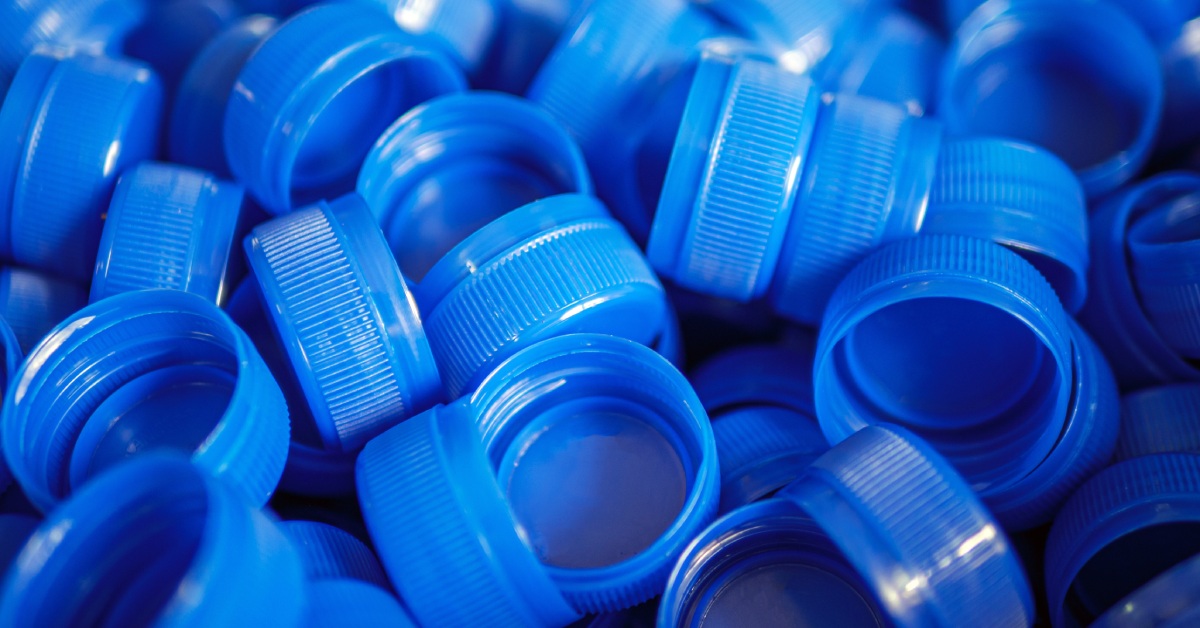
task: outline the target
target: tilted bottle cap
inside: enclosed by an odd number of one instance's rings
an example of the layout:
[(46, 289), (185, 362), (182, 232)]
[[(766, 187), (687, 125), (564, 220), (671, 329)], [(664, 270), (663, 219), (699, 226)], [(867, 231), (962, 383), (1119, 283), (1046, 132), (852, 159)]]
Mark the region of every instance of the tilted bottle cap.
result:
[(1200, 623), (1200, 554), (1172, 568), (1120, 601), (1091, 625), (1096, 628), (1131, 628), (1135, 626), (1151, 626), (1155, 628), (1184, 628)]
[(377, 557), (364, 543), (346, 531), (329, 524), (312, 521), (284, 521), (280, 526), (298, 552), (307, 578), (311, 581), (349, 579), (373, 585), (386, 591), (391, 589)]
[(307, 585), (305, 596), (305, 616), (304, 627), (309, 628), (338, 628), (346, 626), (387, 626), (393, 628), (417, 628), (395, 596), (379, 588), (356, 580), (341, 579), (312, 582)]
[(42, 44), (99, 52), (116, 53), (120, 51), (124, 38), (143, 18), (146, 10), (146, 3), (141, 0), (26, 0), (19, 2), (8, 2), (0, 6), (0, 95), (7, 88), (25, 57)]
[(1200, 245), (1200, 191), (1180, 196), (1150, 210), (1135, 220), (1129, 230), (1127, 244), (1130, 269), (1143, 311), (1167, 344), (1184, 359), (1200, 359)]
[(11, 327), (23, 353), (28, 353), (56, 325), (87, 304), (87, 290), (77, 284), (36, 271), (15, 267), (0, 268), (0, 315)]
[(1115, 456), (1117, 461), (1154, 453), (1200, 453), (1200, 383), (1181, 383), (1146, 389), (1125, 395), (1121, 401), (1121, 428)]

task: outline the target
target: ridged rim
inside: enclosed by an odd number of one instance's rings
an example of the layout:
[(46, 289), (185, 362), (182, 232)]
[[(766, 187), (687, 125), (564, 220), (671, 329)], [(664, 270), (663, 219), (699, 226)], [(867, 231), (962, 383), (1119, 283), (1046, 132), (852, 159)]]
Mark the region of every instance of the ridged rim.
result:
[(1184, 383), (1145, 389), (1126, 395), (1121, 400), (1121, 427), (1114, 460), (1120, 461), (1143, 455), (1159, 453), (1200, 453), (1200, 384)]
[(352, 579), (388, 590), (390, 586), (377, 557), (364, 543), (346, 531), (329, 524), (313, 521), (286, 521), (279, 525), (297, 550), (305, 569), (308, 579), (313, 581), (322, 580)]

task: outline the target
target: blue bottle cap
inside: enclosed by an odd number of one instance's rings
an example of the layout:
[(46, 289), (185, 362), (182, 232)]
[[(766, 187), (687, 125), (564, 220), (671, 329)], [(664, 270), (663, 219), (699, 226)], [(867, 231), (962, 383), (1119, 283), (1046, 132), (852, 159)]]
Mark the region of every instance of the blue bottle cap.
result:
[(142, 60), (151, 66), (163, 81), (169, 99), (174, 97), (181, 78), (196, 55), (208, 42), (228, 25), (238, 18), (241, 11), (235, 0), (155, 0), (146, 3), (146, 14), (137, 27), (126, 35), (122, 52), (126, 56)]
[(410, 107), (441, 94), (464, 88), (462, 73), (439, 52), (424, 47), (421, 40), (396, 28), (375, 8), (352, 2), (323, 4), (307, 9), (284, 22), (257, 47), (245, 63), (230, 95), (223, 128), (226, 156), (231, 170), (266, 210), (278, 215), (323, 198), (332, 198), (352, 190), (358, 169), (377, 136)]
[(425, 328), (451, 399), (470, 392), (502, 360), (540, 340), (570, 332), (608, 333), (649, 345), (661, 334), (666, 314), (666, 298), (662, 286), (628, 234), (592, 196), (565, 194), (540, 200), (503, 215), (465, 239), (438, 262), (415, 289), (416, 300), (425, 316)]
[(1062, 504), (1078, 486), (1102, 469), (1111, 461), (1122, 424), (1116, 385), (1112, 372), (1096, 344), (1074, 321), (1069, 321), (1073, 332), (1074, 356), (1074, 380), (1070, 407), (1063, 431), (1053, 449), (1035, 469), (1005, 490), (988, 494), (982, 499), (1000, 523), (1011, 532), (1028, 530), (1049, 522)]
[(901, 428), (871, 427), (858, 432), (819, 458), (805, 475), (783, 491), (781, 497), (741, 508), (715, 523), (690, 545), (672, 573), (660, 610), (659, 626), (694, 626), (722, 616), (741, 623), (791, 625), (1029, 625), (1033, 618), (1032, 595), (1020, 565), (1003, 532), (957, 473), (927, 445)]
[(442, 395), (441, 381), (415, 303), (379, 229), (361, 197), (353, 193), (329, 203), (323, 202), (257, 226), (244, 242), (250, 266), (269, 310), (271, 324), (287, 355), (325, 450), (352, 452), (375, 435), (436, 403)]
[(249, 625), (291, 627), (301, 626), (305, 595), (301, 561), (276, 522), (223, 483), (213, 479), (183, 458), (153, 453), (104, 473), (49, 515), (33, 535), (5, 577), (0, 602), (0, 624), (62, 626), (91, 624), (181, 626)]
[(526, 95), (559, 119), (580, 144), (591, 170), (600, 195), (639, 242), (647, 236), (657, 197), (652, 174), (666, 169), (666, 164), (655, 151), (654, 138), (666, 138), (666, 147), (673, 140), (701, 41), (724, 32), (713, 19), (684, 0), (595, 0), (575, 17), (536, 75)]
[(106, 217), (90, 291), (90, 303), (118, 293), (149, 288), (168, 288), (195, 293), (219, 305), (224, 302), (244, 267), (241, 256), (233, 249), (245, 190), (240, 185), (219, 181), (202, 171), (165, 163), (143, 162), (119, 177)]
[(275, 18), (262, 15), (251, 15), (234, 22), (215, 36), (197, 53), (180, 80), (177, 96), (170, 115), (168, 134), (168, 151), (171, 161), (192, 166), (209, 171), (220, 177), (228, 178), (231, 174), (226, 158), (223, 132), (226, 108), (241, 69), (254, 50), (279, 25)]
[(685, 363), (685, 348), (683, 344), (682, 330), (678, 316), (669, 298), (665, 302), (664, 324), (656, 340), (648, 345), (677, 368), (683, 370)]
[(415, 624), (395, 597), (380, 588), (354, 580), (324, 580), (307, 584), (305, 592), (305, 614), (304, 627), (309, 628), (339, 628), (347, 626), (386, 626), (390, 628), (417, 628)]
[(1115, 460), (1119, 461), (1147, 454), (1179, 452), (1200, 454), (1200, 384), (1184, 383), (1150, 388), (1126, 395), (1121, 400), (1121, 421), (1120, 436), (1116, 446)]
[(373, 585), (389, 592), (390, 586), (377, 557), (364, 543), (346, 531), (329, 524), (312, 521), (285, 521), (279, 525), (297, 551), (303, 564), (306, 577), (311, 581), (349, 579)]
[(60, 279), (35, 271), (13, 267), (0, 268), (0, 317), (8, 323), (16, 337), (22, 353), (27, 353), (55, 326), (70, 315), (87, 304), (87, 293), (84, 288), (72, 282)]
[(1185, 359), (1200, 358), (1200, 232), (1200, 190), (1173, 199), (1150, 210), (1135, 220), (1129, 230), (1127, 246), (1130, 268), (1143, 311), (1169, 347)]
[(892, 422), (913, 430), (947, 458), (984, 498), (1008, 488), (1038, 466), (1052, 451), (1066, 423), (1073, 384), (1072, 328), (1052, 288), (1033, 266), (1012, 252), (987, 241), (958, 236), (922, 236), (890, 245), (869, 256), (845, 278), (831, 300), (822, 324), (815, 366), (815, 402), (821, 427), (832, 444), (869, 425)]
[(1069, 167), (1049, 151), (1019, 142), (995, 138), (952, 139), (943, 144), (938, 161), (938, 167), (921, 230), (922, 234), (947, 233), (990, 239), (1015, 251), (1036, 267), (1051, 284), (1069, 312), (1078, 312), (1087, 295), (1088, 243), (1087, 206), (1081, 185)]
[[(0, 361), (3, 371), (0, 375), (0, 390), (7, 391), (10, 378), (16, 374), (24, 358), (24, 354), (15, 334), (10, 326), (4, 318), (0, 315), (0, 349), (3, 353), (3, 357)], [(7, 465), (2, 456), (0, 456), (0, 493), (4, 492), (12, 482), (12, 477)], [(5, 562), (0, 561), (0, 573), (2, 573)], [(0, 538), (4, 538), (1, 533)]]
[(1063, 505), (1050, 531), (1046, 548), (1046, 577), (1050, 619), (1055, 627), (1085, 626), (1136, 589), (1188, 556), (1200, 551), (1200, 454), (1147, 454), (1117, 463), (1091, 478)]
[(275, 334), (263, 303), (257, 281), (252, 277), (247, 277), (235, 290), (226, 307), (227, 313), (248, 335), (281, 388), (288, 408), (292, 427), (287, 459), (278, 489), (293, 494), (314, 497), (338, 497), (354, 494), (354, 466), (358, 451), (331, 451), (324, 447), (318, 433), (307, 401), (286, 354)]
[(1159, 175), (1132, 186), (1109, 199), (1094, 213), (1090, 220), (1091, 266), (1089, 277), (1089, 297), (1080, 315), (1080, 321), (1097, 341), (1110, 361), (1122, 389), (1129, 390), (1169, 382), (1200, 381), (1200, 369), (1169, 346), (1163, 336), (1149, 319), (1135, 286), (1127, 244), (1130, 227), (1144, 214), (1200, 190), (1200, 177), (1193, 173), (1175, 172)]
[(103, 469), (163, 448), (188, 453), (199, 468), (228, 482), (255, 503), (264, 504), (274, 490), (284, 466), (289, 427), (287, 410), (278, 386), (246, 335), (210, 301), (192, 294), (170, 290), (149, 290), (119, 294), (84, 308), (60, 324), (34, 348), (13, 378), (0, 421), (5, 458), (31, 502), (45, 513)]
[(81, 281), (91, 278), (103, 216), (118, 174), (130, 166), (152, 156), (156, 150), (163, 93), (161, 85), (149, 67), (130, 61), (42, 50), (28, 55), (15, 77), (0, 112), (0, 133), (6, 148), (0, 151), (0, 251), (15, 262)]
[(1092, 624), (1092, 628), (1128, 628), (1141, 627), (1164, 628), (1183, 628), (1200, 624), (1200, 553), (1167, 571), (1122, 600)]
[(801, 348), (772, 345), (747, 345), (725, 351), (707, 360), (690, 373), (689, 378), (706, 409), (711, 415), (745, 406), (758, 404), (778, 407), (798, 413), (814, 416), (812, 368), (816, 343)]
[[(1107, 2), (1080, 0), (1048, 2), (1040, 0), (1012, 0), (984, 5), (958, 29), (944, 63), (937, 110), (951, 133), (999, 135), (1027, 141), (1051, 149), (1076, 171), (1089, 198), (1096, 199), (1131, 179), (1144, 164), (1153, 147), (1163, 107), (1164, 93), (1162, 70), (1150, 40), (1127, 15)], [(999, 73), (1008, 78), (998, 83), (993, 79)]]
[(509, 1), (487, 0), (365, 0), (365, 2), (384, 10), (400, 28), (409, 33), (424, 37), (456, 62), (468, 75), (476, 76), (493, 50), (497, 30), (501, 28), (512, 8)]
[(0, 6), (0, 95), (8, 87), (24, 59), (42, 44), (100, 52), (116, 53), (120, 51), (125, 35), (141, 21), (146, 11), (146, 3), (142, 0), (24, 0), (20, 2), (7, 2)]
[(359, 173), (357, 187), (381, 225), (404, 274), (419, 282), (436, 262), (475, 231), (512, 210), (545, 197), (565, 193), (592, 194), (591, 181), (581, 151), (560, 124), (535, 105), (518, 97), (494, 93), (471, 92), (438, 97), (409, 111), (382, 134), (368, 154)]
[(504, 9), (504, 18), (499, 24), (491, 49), (475, 79), (475, 84), (484, 89), (493, 89), (515, 94), (525, 93), (534, 77), (577, 11), (591, 0), (509, 0)]
[(41, 523), (40, 518), (24, 514), (0, 514), (0, 575), (6, 573), (15, 562), (17, 557), (28, 540)]

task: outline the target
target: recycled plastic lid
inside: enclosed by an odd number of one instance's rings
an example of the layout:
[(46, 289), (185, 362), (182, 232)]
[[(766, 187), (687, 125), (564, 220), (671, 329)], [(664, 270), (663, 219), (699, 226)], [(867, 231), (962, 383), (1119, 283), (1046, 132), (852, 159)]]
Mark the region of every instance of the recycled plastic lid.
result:
[(1200, 359), (1200, 250), (1200, 190), (1173, 199), (1148, 211), (1133, 222), (1128, 233), (1128, 248), (1129, 266), (1143, 311), (1170, 348), (1185, 359)]

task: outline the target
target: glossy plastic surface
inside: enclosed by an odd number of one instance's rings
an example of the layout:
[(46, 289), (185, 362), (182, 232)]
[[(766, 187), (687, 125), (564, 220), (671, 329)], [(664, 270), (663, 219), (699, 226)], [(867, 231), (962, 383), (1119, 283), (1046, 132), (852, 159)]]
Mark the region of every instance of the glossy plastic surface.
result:
[(146, 14), (137, 27), (125, 37), (122, 53), (127, 56), (145, 61), (155, 70), (165, 85), (169, 100), (174, 100), (181, 79), (193, 59), (211, 39), (240, 16), (241, 10), (235, 0), (141, 0), (146, 6)]
[(4, 579), (0, 605), (0, 623), (11, 625), (67, 626), (76, 625), (153, 625), (164, 626), (267, 625), (285, 627), (301, 626), (305, 598), (301, 560), (275, 521), (221, 482), (213, 479), (184, 458), (154, 453), (107, 472), (48, 516), (31, 538)]
[(125, 37), (145, 15), (146, 3), (142, 0), (23, 0), (19, 2), (7, 2), (0, 6), (0, 94), (8, 87), (24, 58), (41, 45), (95, 52), (116, 53), (120, 51)]
[(51, 276), (41, 272), (15, 267), (0, 268), (0, 315), (12, 328), (22, 352), (27, 353), (55, 326), (70, 315), (87, 304), (87, 291), (76, 283)]
[(1185, 359), (1200, 359), (1200, 250), (1200, 192), (1181, 196), (1150, 210), (1135, 220), (1128, 231), (1128, 251), (1130, 268), (1144, 313), (1169, 347)]
[(1200, 554), (1172, 568), (1122, 600), (1091, 625), (1095, 628), (1125, 628), (1142, 627), (1165, 628), (1183, 628), (1200, 623)]
[(197, 467), (223, 480), (255, 504), (265, 503), (274, 490), (284, 466), (289, 430), (288, 412), (279, 388), (246, 335), (211, 302), (192, 294), (168, 289), (122, 293), (88, 306), (61, 323), (31, 351), (29, 358), (12, 377), (0, 422), (5, 457), (30, 501), (45, 513), (105, 469), (155, 450), (170, 450), (190, 455)]
[(365, 544), (346, 531), (329, 524), (312, 521), (285, 521), (279, 525), (297, 551), (303, 564), (306, 577), (310, 582), (348, 579), (372, 585), (386, 591), (391, 589), (377, 557)]
[(308, 628), (340, 628), (346, 626), (386, 626), (392, 628), (417, 628), (395, 597), (381, 589), (358, 581), (342, 579), (338, 580), (327, 580), (311, 583), (306, 587), (306, 610), (304, 626)]
[(397, 117), (421, 101), (465, 87), (461, 72), (442, 53), (426, 47), (424, 41), (399, 29), (375, 8), (351, 2), (322, 4), (306, 9), (283, 23), (256, 48), (242, 68), (229, 99), (223, 128), (225, 149), (230, 169), (265, 209), (277, 215), (318, 200), (332, 198), (352, 190), (359, 167), (374, 141)]
[(148, 66), (132, 61), (42, 49), (25, 58), (0, 109), (0, 134), (5, 149), (0, 150), (0, 253), (18, 263), (80, 281), (91, 278), (102, 225), (102, 218), (118, 175), (128, 167), (154, 155), (157, 146), (163, 94), (159, 80)]
[(502, 27), (512, 9), (508, 0), (358, 0), (383, 9), (403, 31), (427, 38), (457, 62), (469, 76), (478, 74), (492, 52), (497, 30)]
[(1117, 461), (1155, 453), (1200, 453), (1200, 384), (1182, 383), (1145, 389), (1125, 395), (1121, 401), (1121, 431), (1115, 455)]

